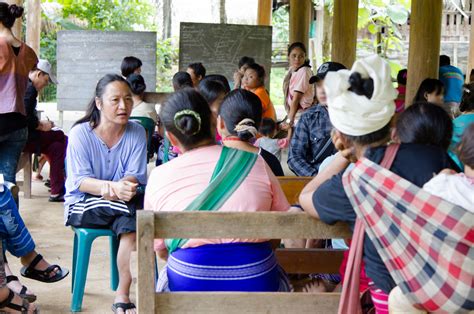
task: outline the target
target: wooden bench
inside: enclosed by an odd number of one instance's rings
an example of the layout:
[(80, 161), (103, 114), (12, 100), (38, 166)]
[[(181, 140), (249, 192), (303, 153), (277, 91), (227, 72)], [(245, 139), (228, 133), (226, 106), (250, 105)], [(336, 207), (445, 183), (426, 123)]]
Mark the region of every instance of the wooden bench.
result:
[[(343, 259), (344, 250), (318, 249), (305, 249), (277, 249), (275, 253), (279, 263), (286, 272), (290, 274), (301, 274), (324, 273), (328, 273), (332, 274), (339, 273), (339, 269)], [(282, 176), (277, 178), (289, 203), (293, 205), (299, 203), (298, 199), (301, 192), (304, 187), (313, 177)]]
[[(272, 239), (291, 238), (295, 239), (306, 238), (322, 239), (327, 238), (351, 238), (351, 233), (347, 225), (341, 224), (329, 226), (303, 213), (260, 212), (248, 213), (213, 212), (163, 212), (137, 211), (138, 276), (137, 301), (139, 313), (194, 313), (199, 312), (216, 313), (302, 313), (318, 311), (320, 313), (336, 313), (340, 296), (340, 293), (288, 293), (274, 292), (270, 293), (230, 292), (155, 293), (155, 253), (153, 247), (153, 238), (263, 238)], [(317, 259), (323, 259), (325, 252)]]
[(30, 199), (32, 195), (32, 153), (22, 152), (20, 156), (20, 157), (17, 168), (17, 172), (18, 172), (23, 169), (23, 181), (17, 182), (17, 185), (22, 188), (21, 189), (24, 193), (24, 197), (28, 199)]

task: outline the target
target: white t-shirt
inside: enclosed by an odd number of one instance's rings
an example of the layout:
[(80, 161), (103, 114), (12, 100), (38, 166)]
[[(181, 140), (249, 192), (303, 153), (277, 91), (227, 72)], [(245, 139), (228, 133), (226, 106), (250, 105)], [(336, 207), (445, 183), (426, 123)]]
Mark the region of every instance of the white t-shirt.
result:
[(466, 177), (463, 173), (459, 174), (449, 175), (441, 173), (426, 183), (423, 187), (423, 189), (430, 193), (450, 202), (466, 209), (472, 213), (474, 213), (474, 184), (473, 180)]

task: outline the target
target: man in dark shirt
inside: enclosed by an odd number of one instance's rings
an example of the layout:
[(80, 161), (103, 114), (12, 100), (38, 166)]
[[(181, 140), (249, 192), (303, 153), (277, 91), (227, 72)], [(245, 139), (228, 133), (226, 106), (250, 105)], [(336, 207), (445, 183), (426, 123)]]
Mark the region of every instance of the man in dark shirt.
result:
[(297, 176), (313, 176), (317, 174), (320, 165), (325, 158), (335, 153), (334, 145), (332, 144), (330, 135), (332, 128), (327, 108), (327, 101), (323, 85), (324, 79), (327, 73), (331, 71), (337, 71), (345, 68), (342, 64), (334, 62), (326, 62), (319, 67), (316, 75), (310, 78), (309, 84), (316, 84), (316, 96), (318, 104), (311, 107), (305, 111), (296, 125), (290, 144), (288, 160), (288, 166)]
[(52, 73), (50, 63), (46, 60), (40, 59), (35, 70), (31, 71), (29, 75), (29, 80), (24, 101), (27, 113), (28, 133), (28, 141), (24, 150), (31, 153), (47, 155), (46, 157), (50, 164), (51, 192), (49, 201), (54, 202), (63, 202), (65, 177), (64, 174), (64, 164), (67, 142), (67, 138), (61, 130), (53, 130), (55, 124), (48, 120), (39, 120), (36, 109), (38, 92), (40, 91), (50, 83), (58, 83)]

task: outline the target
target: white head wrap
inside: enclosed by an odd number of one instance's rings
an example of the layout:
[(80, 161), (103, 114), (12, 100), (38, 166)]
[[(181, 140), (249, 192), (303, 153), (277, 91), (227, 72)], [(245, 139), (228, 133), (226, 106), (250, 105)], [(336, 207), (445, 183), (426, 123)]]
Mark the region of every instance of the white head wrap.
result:
[[(353, 136), (362, 136), (379, 130), (388, 124), (395, 111), (395, 107), (394, 100), (397, 96), (397, 92), (393, 86), (391, 80), (390, 67), (387, 62), (377, 55), (373, 55), (360, 60), (356, 61), (351, 70), (342, 70), (335, 72), (328, 72), (324, 81), (328, 102), (328, 108), (330, 119), (334, 127), (345, 134)], [(359, 72), (364, 79), (373, 78), (374, 90), (371, 99), (348, 90), (350, 88), (349, 77), (354, 72)]]

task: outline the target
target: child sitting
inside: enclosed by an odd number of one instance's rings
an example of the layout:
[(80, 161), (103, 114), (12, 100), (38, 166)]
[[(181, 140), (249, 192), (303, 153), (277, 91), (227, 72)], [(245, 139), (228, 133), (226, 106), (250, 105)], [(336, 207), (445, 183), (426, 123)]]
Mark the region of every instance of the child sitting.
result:
[(423, 189), (434, 195), (438, 196), (452, 203), (462, 207), (474, 213), (474, 124), (472, 124), (464, 131), (458, 150), (458, 156), (460, 160), (464, 165), (464, 173), (457, 174), (452, 170), (446, 169), (432, 179), (423, 186)]
[(288, 141), (286, 138), (282, 139), (278, 139), (274, 138), (278, 132), (276, 123), (273, 119), (269, 118), (263, 118), (261, 124), (260, 128), (259, 130), (262, 136), (255, 142), (255, 146), (260, 147), (276, 156), (281, 163), (281, 149), (288, 147)]
[(265, 75), (265, 71), (263, 67), (258, 64), (254, 63), (255, 64), (249, 64), (246, 70), (242, 81), (244, 88), (252, 92), (258, 96), (262, 104), (262, 118), (270, 118), (276, 121), (276, 113), (274, 107), (266, 90), (264, 85)]

